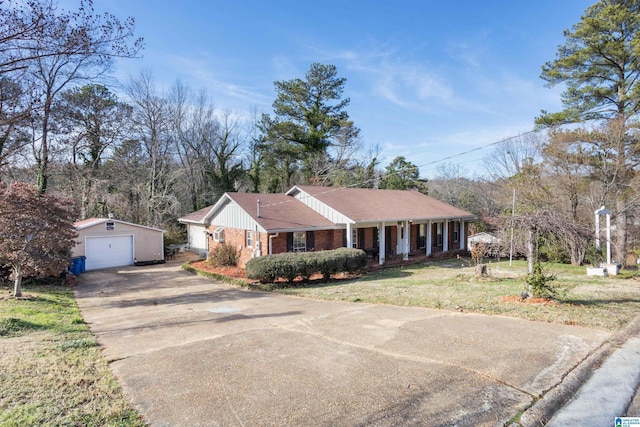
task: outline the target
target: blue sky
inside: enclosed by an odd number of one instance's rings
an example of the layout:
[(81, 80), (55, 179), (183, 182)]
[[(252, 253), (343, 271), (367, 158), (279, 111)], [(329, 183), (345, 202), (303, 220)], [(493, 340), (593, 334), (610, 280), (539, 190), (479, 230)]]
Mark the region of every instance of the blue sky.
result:
[[(109, 0), (104, 2), (96, 1), (96, 9), (104, 9), (120, 17), (135, 16), (137, 34), (145, 38), (146, 46), (141, 59), (120, 61), (114, 73), (121, 81), (143, 69), (152, 71), (159, 88), (167, 88), (178, 79), (196, 89), (205, 89), (218, 108), (231, 110), (240, 117), (248, 117), (252, 109), (270, 114), (275, 94), (273, 81), (302, 78), (312, 62), (337, 65), (339, 75), (347, 79), (344, 95), (352, 99), (347, 111), (360, 129), (364, 144), (380, 147), (384, 165), (400, 154), (421, 167), (423, 177), (433, 177), (440, 159), (532, 130), (534, 117), (543, 109), (559, 111), (561, 88), (548, 89), (539, 77), (542, 65), (555, 57), (557, 46), (564, 42), (563, 31), (579, 21), (584, 10), (596, 0), (547, 0), (527, 1), (502, 0), (470, 1), (299, 1), (171, 1)], [(482, 173), (482, 159), (491, 151), (487, 148), (446, 161), (457, 164), (471, 177)], [(72, 0), (63, 2), (71, 8)]]

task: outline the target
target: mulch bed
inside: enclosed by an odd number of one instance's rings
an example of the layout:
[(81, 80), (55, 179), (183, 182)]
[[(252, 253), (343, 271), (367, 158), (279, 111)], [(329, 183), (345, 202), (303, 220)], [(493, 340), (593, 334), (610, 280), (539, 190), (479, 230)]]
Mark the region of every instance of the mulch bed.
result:
[(531, 297), (524, 299), (519, 296), (513, 295), (507, 296), (502, 297), (502, 302), (522, 304), (533, 305), (560, 305), (557, 301), (552, 300), (548, 298), (539, 298)]
[[(213, 266), (206, 261), (199, 261), (191, 263), (192, 267), (198, 270), (221, 275), (237, 279), (245, 280), (250, 283), (254, 282), (247, 278), (245, 269), (238, 267), (217, 267)], [(300, 277), (294, 279), (293, 283), (309, 283), (311, 284), (324, 282), (322, 274), (314, 274), (306, 280)], [(358, 274), (339, 273), (331, 277), (331, 281), (351, 280), (362, 276)], [(278, 279), (274, 282), (281, 284), (287, 281), (283, 279)]]
[(215, 267), (210, 264), (206, 261), (199, 261), (191, 263), (192, 267), (198, 270), (217, 274), (233, 278), (248, 280), (244, 269), (237, 267), (233, 267), (229, 266), (225, 267)]

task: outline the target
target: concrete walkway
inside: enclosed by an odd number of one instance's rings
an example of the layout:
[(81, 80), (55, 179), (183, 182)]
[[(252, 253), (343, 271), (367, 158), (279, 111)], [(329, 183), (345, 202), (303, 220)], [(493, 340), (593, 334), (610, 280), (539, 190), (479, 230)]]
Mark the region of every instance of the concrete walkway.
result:
[(163, 265), (83, 273), (76, 294), (84, 318), (102, 346), (112, 369), (131, 401), (152, 426), (358, 426), (425, 425), (488, 426), (503, 425), (561, 380), (609, 337), (609, 333), (586, 328), (526, 321), (511, 318), (426, 309), (319, 301), (240, 289), (183, 272), (176, 262)]
[(588, 427), (597, 427), (609, 425), (614, 425), (615, 417), (621, 417), (625, 415), (639, 417), (640, 413), (635, 413), (635, 408), (631, 408), (631, 412), (628, 411), (640, 382), (640, 338), (632, 338), (619, 349), (614, 352), (584, 385), (580, 389), (574, 398), (555, 415), (546, 426), (551, 427), (575, 426)]

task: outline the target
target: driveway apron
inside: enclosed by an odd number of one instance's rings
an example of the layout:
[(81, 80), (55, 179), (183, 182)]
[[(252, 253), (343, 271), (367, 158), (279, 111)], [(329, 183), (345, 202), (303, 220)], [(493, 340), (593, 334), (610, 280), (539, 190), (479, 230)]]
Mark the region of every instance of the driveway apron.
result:
[(103, 347), (104, 354), (129, 399), (152, 426), (440, 426), (500, 426), (533, 403), (537, 397), (560, 382), (565, 375), (608, 338), (608, 332), (573, 326), (543, 323), (504, 317), (436, 310), (355, 303), (319, 301), (242, 289), (189, 274), (176, 261), (162, 265), (86, 272), (81, 277), (75, 294), (84, 318)]

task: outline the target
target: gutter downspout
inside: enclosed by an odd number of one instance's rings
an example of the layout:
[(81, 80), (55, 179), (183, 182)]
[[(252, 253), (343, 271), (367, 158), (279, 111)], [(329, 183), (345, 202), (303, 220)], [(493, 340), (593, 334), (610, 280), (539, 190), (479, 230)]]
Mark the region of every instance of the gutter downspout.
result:
[(272, 253), (272, 239), (279, 236), (279, 232), (275, 234), (269, 236), (269, 240), (268, 255), (271, 255)]

